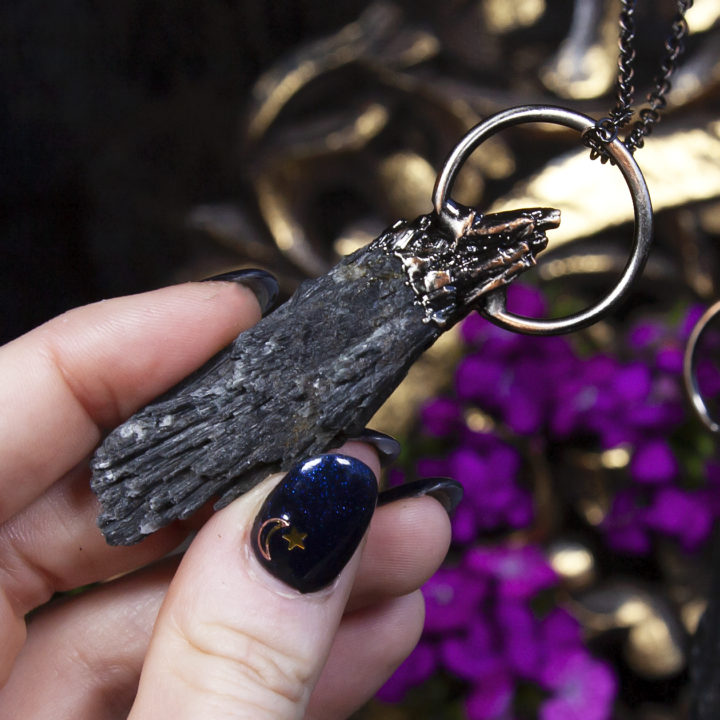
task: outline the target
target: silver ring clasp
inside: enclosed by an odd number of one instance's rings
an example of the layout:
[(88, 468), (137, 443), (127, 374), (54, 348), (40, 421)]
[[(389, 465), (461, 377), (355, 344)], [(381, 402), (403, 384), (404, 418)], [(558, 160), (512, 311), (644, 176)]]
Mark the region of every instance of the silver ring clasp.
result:
[[(479, 309), (489, 320), (504, 328), (527, 334), (546, 335), (567, 333), (589, 326), (605, 315), (621, 301), (643, 269), (650, 247), (652, 236), (652, 206), (647, 186), (640, 170), (632, 155), (617, 137), (605, 146), (608, 153), (622, 173), (630, 192), (634, 211), (634, 229), (632, 249), (622, 274), (610, 293), (594, 305), (576, 314), (556, 319), (531, 319), (508, 312), (506, 308), (506, 295), (503, 289), (486, 294), (484, 307)], [(578, 131), (581, 135), (596, 126), (596, 121), (586, 115), (560, 107), (541, 105), (531, 105), (512, 108), (490, 116), (469, 131), (449, 155), (437, 179), (433, 194), (433, 204), (437, 214), (447, 218), (448, 198), (459, 170), (470, 155), (480, 144), (501, 130), (525, 123), (540, 122), (556, 124)]]
[[(711, 327), (712, 321), (716, 319), (720, 313), (720, 300), (707, 309), (695, 325), (691, 333), (684, 353), (683, 374), (686, 392), (698, 416), (708, 429), (714, 433), (720, 433), (720, 424), (715, 420), (701, 389), (698, 374), (698, 365), (700, 358), (704, 355), (702, 345), (705, 334)], [(720, 342), (720, 323), (714, 328), (718, 334), (718, 339)], [(720, 357), (720, 347), (711, 349)]]

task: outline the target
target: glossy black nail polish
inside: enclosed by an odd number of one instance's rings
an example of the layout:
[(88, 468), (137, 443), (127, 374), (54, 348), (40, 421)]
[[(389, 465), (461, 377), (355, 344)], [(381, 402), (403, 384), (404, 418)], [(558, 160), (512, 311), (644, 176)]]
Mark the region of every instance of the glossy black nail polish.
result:
[(441, 503), (450, 516), (463, 498), (463, 486), (458, 482), (449, 478), (428, 478), (410, 482), (388, 489), (380, 493), (378, 499), (378, 507), (402, 499), (426, 496), (431, 496)]
[(356, 436), (348, 438), (348, 440), (355, 440), (367, 443), (373, 445), (377, 452), (382, 467), (386, 467), (392, 464), (399, 456), (402, 448), (398, 440), (389, 435), (370, 428), (365, 428), (361, 433)]
[(274, 276), (266, 271), (258, 269), (241, 269), (220, 274), (203, 279), (204, 282), (216, 281), (223, 282), (234, 282), (243, 285), (252, 291), (258, 300), (263, 316), (273, 307), (279, 293), (279, 286)]
[(252, 529), (251, 542), (255, 554), (261, 564), (273, 575), (303, 593), (314, 592), (331, 583), (349, 561), (365, 533), (375, 508), (378, 494), (376, 479), (371, 469), (355, 458), (337, 454), (327, 454), (305, 461), (293, 467), (267, 498), (257, 516)]

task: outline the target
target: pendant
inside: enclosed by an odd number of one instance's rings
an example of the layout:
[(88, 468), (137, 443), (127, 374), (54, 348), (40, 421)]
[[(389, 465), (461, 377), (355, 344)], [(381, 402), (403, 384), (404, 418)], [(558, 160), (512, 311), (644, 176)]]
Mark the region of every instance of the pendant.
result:
[(547, 245), (546, 231), (560, 224), (559, 210), (536, 208), (484, 215), (449, 198), (456, 175), (469, 155), (485, 140), (505, 128), (528, 122), (552, 122), (584, 133), (596, 124), (590, 117), (553, 106), (524, 106), (495, 114), (471, 130), (452, 151), (439, 175), (433, 195), (434, 211), (410, 221), (399, 221), (370, 244), (344, 259), (326, 275), (303, 282), (291, 299), (240, 336), (193, 375), (134, 415), (106, 438), (91, 460), (92, 487), (102, 504), (98, 524), (109, 544), (131, 545), (176, 519), (187, 518), (213, 497), (218, 510), (274, 472), (286, 471), (302, 459), (325, 452), (360, 434), (372, 416), (402, 380), (415, 360), (444, 332), (475, 308), (498, 325), (527, 334), (558, 334), (585, 327), (604, 315), (620, 301), (641, 271), (649, 249), (653, 214), (645, 181), (632, 156), (618, 140), (606, 147), (626, 180), (633, 202), (635, 218), (633, 245), (627, 265), (613, 290), (596, 305), (567, 318), (534, 320), (507, 312), (505, 289), (514, 278), (536, 264), (536, 257)]
[[(632, 155), (616, 136), (604, 147), (621, 172), (630, 192), (634, 211), (634, 227), (633, 242), (628, 261), (620, 277), (611, 291), (599, 302), (586, 310), (564, 318), (536, 320), (515, 315), (506, 311), (505, 293), (501, 291), (487, 296), (481, 312), (491, 321), (507, 329), (527, 334), (547, 335), (567, 333), (589, 326), (605, 315), (621, 301), (642, 271), (649, 252), (652, 236), (652, 207), (648, 189), (642, 173)], [(525, 123), (542, 122), (560, 125), (577, 131), (583, 135), (596, 127), (596, 121), (586, 115), (560, 107), (544, 105), (531, 105), (511, 108), (489, 117), (469, 131), (450, 154), (439, 175), (433, 194), (433, 203), (436, 213), (442, 215), (448, 205), (447, 198), (459, 169), (472, 152), (483, 142), (501, 130)]]

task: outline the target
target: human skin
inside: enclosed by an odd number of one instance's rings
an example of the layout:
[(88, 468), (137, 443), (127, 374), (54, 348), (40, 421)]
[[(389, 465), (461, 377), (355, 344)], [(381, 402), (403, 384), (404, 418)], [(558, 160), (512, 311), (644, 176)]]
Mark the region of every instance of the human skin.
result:
[[(89, 487), (87, 458), (105, 433), (191, 372), (260, 317), (256, 297), (244, 287), (226, 282), (190, 283), (71, 310), (0, 349), (0, 633), (0, 718), (14, 718), (134, 718), (344, 718), (370, 697), (412, 649), (422, 628), (423, 604), (418, 588), (438, 567), (448, 548), (450, 532), (447, 512), (431, 497), (404, 499), (377, 509), (363, 543), (331, 588), (306, 595), (293, 592), (262, 569), (248, 550), (248, 529), (263, 501), (280, 477), (274, 476), (212, 517), (209, 510), (187, 522), (173, 524), (133, 547), (108, 547), (96, 526), (97, 502)], [(373, 448), (353, 441), (341, 449), (379, 471)], [(184, 556), (165, 557), (193, 531), (198, 531)], [(50, 601), (55, 593), (102, 582), (81, 594)]]

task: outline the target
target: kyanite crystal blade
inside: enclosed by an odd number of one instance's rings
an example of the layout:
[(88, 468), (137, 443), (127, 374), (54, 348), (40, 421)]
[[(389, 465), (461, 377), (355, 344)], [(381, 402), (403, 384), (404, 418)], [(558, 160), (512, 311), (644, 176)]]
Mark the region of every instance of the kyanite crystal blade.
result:
[(346, 437), (358, 434), (422, 353), (445, 330), (467, 314), (482, 294), (504, 285), (535, 262), (535, 255), (546, 246), (545, 230), (559, 224), (557, 210), (535, 209), (485, 216), (454, 204), (451, 222), (432, 213), (410, 222), (398, 222), (371, 244), (343, 260), (325, 276), (304, 282), (289, 301), (245, 332), (195, 374), (130, 418), (107, 437), (92, 459), (92, 487), (103, 506), (98, 523), (109, 544), (132, 544), (178, 518), (186, 518), (213, 497), (216, 509), (222, 507), (273, 472), (286, 470), (297, 462), (341, 444)]

